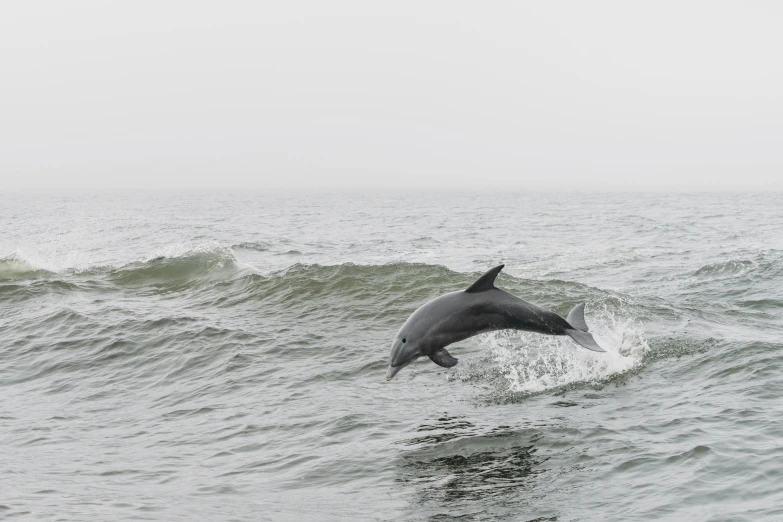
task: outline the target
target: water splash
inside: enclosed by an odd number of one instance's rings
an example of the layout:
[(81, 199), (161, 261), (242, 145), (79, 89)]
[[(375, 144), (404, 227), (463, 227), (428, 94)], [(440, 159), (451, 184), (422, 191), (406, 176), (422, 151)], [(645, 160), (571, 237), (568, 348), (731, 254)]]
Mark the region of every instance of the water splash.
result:
[(597, 353), (582, 349), (566, 336), (551, 336), (508, 330), (489, 333), (477, 338), (477, 342), (487, 351), (491, 366), (489, 373), (499, 378), (501, 389), (514, 394), (534, 394), (580, 383), (596, 384), (640, 366), (649, 347), (643, 336), (643, 327), (633, 318), (613, 310), (606, 305), (591, 305), (588, 323), (596, 341), (605, 349), (606, 353)]

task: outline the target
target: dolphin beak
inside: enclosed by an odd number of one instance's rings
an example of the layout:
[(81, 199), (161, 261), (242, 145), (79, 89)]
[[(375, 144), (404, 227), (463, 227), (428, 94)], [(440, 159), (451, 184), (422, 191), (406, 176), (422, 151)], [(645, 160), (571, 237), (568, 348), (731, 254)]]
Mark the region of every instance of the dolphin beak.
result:
[(387, 381), (389, 381), (402, 369), (403, 365), (402, 365), (394, 367), (390, 366), (389, 366), (387, 370), (386, 375), (385, 377)]

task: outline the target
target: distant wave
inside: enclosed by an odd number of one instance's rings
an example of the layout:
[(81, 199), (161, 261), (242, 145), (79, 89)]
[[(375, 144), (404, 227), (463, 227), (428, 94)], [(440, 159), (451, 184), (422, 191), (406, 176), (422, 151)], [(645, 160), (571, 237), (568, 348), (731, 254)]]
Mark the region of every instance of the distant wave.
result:
[(765, 310), (770, 309), (783, 308), (783, 299), (752, 299), (750, 300), (741, 301), (737, 304), (742, 307), (757, 310)]
[(243, 242), (238, 244), (232, 245), (231, 249), (240, 249), (256, 251), (264, 252), (270, 250), (274, 246), (273, 243), (261, 241), (255, 241), (251, 242)]
[(733, 285), (737, 287), (729, 290), (741, 293), (752, 283), (767, 281), (771, 284), (783, 277), (783, 252), (771, 249), (755, 252), (746, 258), (730, 259), (703, 265), (693, 273), (694, 283), (698, 284), (718, 280), (726, 280), (735, 279), (742, 282), (742, 286)]
[(755, 262), (750, 260), (740, 259), (738, 260), (730, 260), (722, 262), (713, 263), (705, 265), (696, 270), (694, 274), (697, 276), (706, 276), (725, 275), (743, 273), (754, 267)]

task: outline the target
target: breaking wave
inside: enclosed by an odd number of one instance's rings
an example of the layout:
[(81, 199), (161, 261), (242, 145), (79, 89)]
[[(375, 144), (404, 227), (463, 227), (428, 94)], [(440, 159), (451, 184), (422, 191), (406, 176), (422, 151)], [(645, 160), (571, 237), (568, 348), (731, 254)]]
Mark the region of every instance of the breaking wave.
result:
[(34, 276), (37, 273), (42, 272), (42, 269), (36, 267), (15, 254), (0, 259), (0, 280), (28, 277)]
[(195, 248), (173, 256), (159, 255), (148, 260), (132, 263), (116, 269), (98, 268), (90, 272), (98, 274), (106, 273), (108, 278), (122, 285), (133, 285), (156, 284), (160, 286), (176, 287), (196, 282), (211, 281), (219, 281), (234, 277), (242, 273), (253, 271), (252, 267), (239, 262), (232, 249), (218, 246)]

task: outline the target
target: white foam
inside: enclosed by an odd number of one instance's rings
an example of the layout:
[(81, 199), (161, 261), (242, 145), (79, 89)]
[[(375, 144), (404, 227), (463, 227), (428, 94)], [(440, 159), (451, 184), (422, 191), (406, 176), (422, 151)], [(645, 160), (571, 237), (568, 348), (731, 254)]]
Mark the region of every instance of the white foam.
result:
[(605, 308), (591, 306), (592, 311), (587, 318), (590, 330), (599, 345), (605, 349), (605, 353), (592, 352), (582, 348), (566, 336), (552, 336), (513, 331), (502, 331), (486, 334), (478, 338), (478, 343), (485, 347), (511, 392), (536, 393), (580, 382), (596, 383), (639, 366), (649, 347), (643, 336), (643, 328), (630, 317), (621, 317)]
[(27, 271), (36, 271), (61, 272), (65, 270), (72, 269), (76, 270), (85, 269), (90, 266), (88, 253), (78, 251), (74, 251), (60, 252), (54, 249), (40, 249), (34, 250), (17, 248), (13, 254), (4, 259), (9, 262), (13, 262), (21, 267), (24, 266), (29, 267)]

